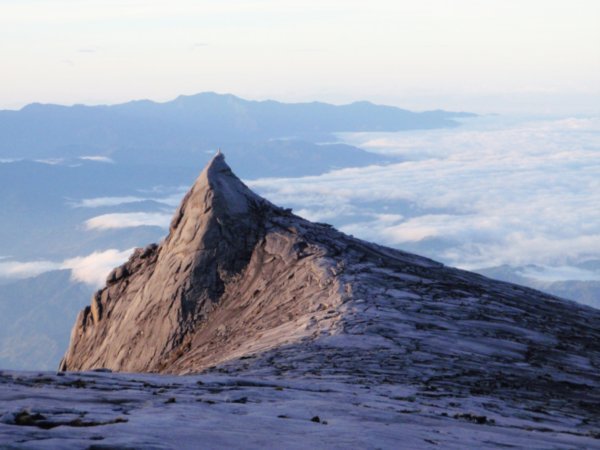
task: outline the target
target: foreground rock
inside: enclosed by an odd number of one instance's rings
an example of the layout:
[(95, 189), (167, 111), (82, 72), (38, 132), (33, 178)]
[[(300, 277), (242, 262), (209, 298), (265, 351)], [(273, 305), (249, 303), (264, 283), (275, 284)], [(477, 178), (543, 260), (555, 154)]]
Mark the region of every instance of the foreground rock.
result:
[(454, 396), (447, 391), (433, 392), (418, 386), (341, 381), (329, 376), (312, 377), (234, 376), (215, 373), (190, 376), (170, 376), (147, 374), (83, 373), (62, 375), (15, 372), (0, 372), (0, 449), (106, 449), (134, 450), (141, 449), (269, 449), (419, 449), (432, 448), (455, 449), (520, 448), (535, 449), (589, 449), (598, 447), (598, 432), (578, 425), (579, 419), (550, 409), (541, 410), (526, 402), (516, 405), (485, 396)]
[(542, 426), (551, 429), (555, 419), (571, 428), (570, 432), (593, 439), (600, 424), (600, 311), (515, 285), (494, 281), (478, 275), (446, 267), (431, 260), (354, 239), (326, 225), (311, 223), (258, 197), (233, 175), (222, 155), (217, 155), (198, 179), (176, 213), (167, 239), (159, 245), (136, 251), (128, 263), (114, 271), (75, 324), (70, 345), (60, 369), (74, 372), (106, 367), (114, 371), (190, 374), (209, 369), (234, 376), (271, 377), (282, 379), (326, 380), (355, 385), (386, 386), (412, 390), (427, 398), (461, 399), (480, 398), (480, 410), (451, 412), (464, 420), (491, 426), (484, 417), (531, 411)]

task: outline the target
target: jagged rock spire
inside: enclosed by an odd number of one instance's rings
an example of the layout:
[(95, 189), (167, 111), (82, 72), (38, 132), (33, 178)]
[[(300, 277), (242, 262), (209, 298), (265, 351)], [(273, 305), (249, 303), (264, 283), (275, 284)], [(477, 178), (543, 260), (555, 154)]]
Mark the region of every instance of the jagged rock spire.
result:
[[(114, 309), (112, 315), (119, 314), (123, 316), (114, 322), (103, 333), (116, 336), (108, 348), (102, 347), (107, 340), (93, 344), (100, 347), (105, 361), (111, 360), (113, 366), (142, 370), (152, 367), (181, 341), (201, 321), (223, 294), (227, 279), (238, 275), (247, 264), (257, 240), (261, 237), (262, 216), (274, 206), (251, 191), (233, 173), (225, 161), (223, 153), (219, 151), (207, 165), (183, 199), (172, 220), (169, 233), (164, 242), (152, 250), (136, 251), (127, 263), (114, 271), (109, 278), (107, 287), (94, 295), (89, 313), (85, 311), (79, 317), (72, 341), (77, 345), (77, 333), (94, 331), (104, 326), (100, 321), (101, 312)], [(73, 353), (70, 349), (65, 359), (64, 367), (68, 367)]]
[(255, 194), (235, 175), (225, 161), (225, 155), (219, 150), (207, 165), (184, 198), (176, 212), (171, 223), (169, 240), (179, 239), (184, 232), (182, 231), (173, 236), (173, 232), (177, 229), (182, 222), (196, 229), (199, 222), (203, 222), (203, 216), (217, 215), (221, 218), (248, 213), (251, 208), (269, 204), (268, 202)]

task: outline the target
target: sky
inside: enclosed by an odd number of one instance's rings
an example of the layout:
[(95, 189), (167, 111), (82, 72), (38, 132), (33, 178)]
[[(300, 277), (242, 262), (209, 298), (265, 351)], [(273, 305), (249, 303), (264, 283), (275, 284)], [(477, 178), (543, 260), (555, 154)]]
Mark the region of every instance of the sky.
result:
[(179, 95), (210, 91), (235, 94), (250, 99), (271, 98), (284, 101), (322, 100), (337, 103), (365, 100), (417, 109), (445, 108), (481, 112), (555, 114), (594, 114), (600, 111), (600, 4), (598, 0), (494, 0), (346, 1), (228, 0), (215, 1), (187, 0), (0, 0), (0, 85), (0, 108), (15, 109), (32, 102), (103, 104), (146, 98), (164, 102)]

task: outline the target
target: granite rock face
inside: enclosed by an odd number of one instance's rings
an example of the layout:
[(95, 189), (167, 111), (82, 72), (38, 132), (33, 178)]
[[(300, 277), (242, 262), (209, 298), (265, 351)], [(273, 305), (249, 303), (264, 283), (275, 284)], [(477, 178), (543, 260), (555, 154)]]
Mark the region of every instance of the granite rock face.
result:
[(108, 275), (106, 287), (94, 295), (90, 306), (81, 312), (73, 329), (70, 346), (61, 364), (61, 370), (83, 370), (101, 367), (117, 371), (181, 372), (201, 369), (232, 358), (308, 337), (322, 327), (333, 330), (335, 320), (325, 318), (327, 311), (341, 302), (343, 288), (333, 271), (336, 263), (326, 257), (329, 250), (316, 242), (308, 242), (306, 237), (328, 227), (308, 223), (251, 192), (232, 172), (219, 152), (207, 166), (183, 200), (173, 218), (168, 237), (160, 244), (136, 250), (127, 262)]
[(517, 404), (576, 418), (587, 428), (599, 425), (597, 413), (600, 401), (600, 311), (525, 288), (445, 266), (425, 258), (358, 240), (323, 224), (309, 222), (253, 194), (229, 169), (219, 153), (202, 173), (175, 214), (168, 237), (159, 245), (136, 250), (129, 261), (109, 275), (106, 287), (94, 295), (91, 306), (81, 312), (74, 327), (69, 348), (61, 365), (61, 370), (76, 371), (105, 368), (117, 371), (187, 374), (212, 369), (237, 375), (328, 377), (361, 384), (415, 385), (429, 396), (477, 396)]

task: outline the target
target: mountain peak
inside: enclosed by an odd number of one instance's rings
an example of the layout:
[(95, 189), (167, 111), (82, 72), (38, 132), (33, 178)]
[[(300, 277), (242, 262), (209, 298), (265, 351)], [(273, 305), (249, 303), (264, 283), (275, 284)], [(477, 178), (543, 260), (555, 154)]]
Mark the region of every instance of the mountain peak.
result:
[(592, 412), (600, 401), (597, 373), (600, 351), (599, 311), (528, 289), (448, 267), (425, 258), (355, 239), (325, 225), (307, 221), (274, 206), (251, 191), (233, 173), (219, 152), (204, 170), (180, 205), (168, 237), (160, 244), (136, 250), (128, 262), (109, 275), (106, 287), (94, 294), (91, 305), (81, 312), (74, 326), (70, 345), (61, 365), (61, 370), (88, 370), (98, 368), (132, 372), (193, 373), (215, 367), (224, 372), (284, 376), (329, 376), (355, 383), (405, 385), (457, 399), (469, 392), (485, 397), (512, 398), (518, 406), (523, 399), (540, 405), (561, 404), (561, 411), (573, 418), (587, 407), (578, 400), (585, 397)]
[(253, 193), (233, 172), (225, 160), (225, 156), (219, 149), (199, 177), (193, 189), (197, 188), (200, 191), (208, 190), (215, 193), (215, 199), (219, 202), (218, 206), (224, 208), (234, 213), (247, 213), (251, 203), (263, 203), (266, 201)]
[(271, 204), (264, 199), (252, 192), (233, 172), (225, 160), (225, 157), (220, 148), (198, 177), (190, 190), (183, 199), (172, 220), (170, 230), (170, 234), (166, 241), (174, 239), (176, 235), (180, 235), (182, 231), (177, 232), (181, 225), (197, 229), (199, 223), (205, 222), (212, 217), (217, 217), (221, 220), (249, 213), (251, 209)]
[(219, 148), (218, 150), (208, 163), (200, 174), (191, 190), (198, 189), (214, 189), (216, 184), (219, 188), (219, 186), (231, 184), (239, 184), (241, 182), (233, 172), (225, 160), (225, 155)]
[[(263, 234), (263, 217), (269, 210), (274, 214), (278, 209), (249, 189), (232, 171), (225, 161), (223, 153), (219, 151), (210, 161), (183, 199), (172, 220), (169, 233), (162, 243), (136, 250), (127, 263), (112, 272), (107, 281), (107, 286), (93, 297), (91, 306), (81, 313), (76, 328), (83, 336), (92, 329), (99, 331), (108, 324), (103, 319), (112, 308), (113, 324), (107, 340), (111, 342), (111, 349), (102, 346), (101, 351), (106, 357), (104, 365), (125, 370), (151, 370), (201, 322), (223, 295), (228, 282), (239, 275), (247, 265), (256, 244)], [(62, 366), (71, 367), (70, 355), (99, 351), (93, 340), (76, 339)], [(76, 348), (80, 345), (93, 345), (96, 349), (83, 352)], [(131, 317), (136, 326), (131, 326), (126, 317)]]

